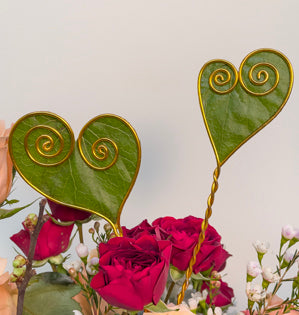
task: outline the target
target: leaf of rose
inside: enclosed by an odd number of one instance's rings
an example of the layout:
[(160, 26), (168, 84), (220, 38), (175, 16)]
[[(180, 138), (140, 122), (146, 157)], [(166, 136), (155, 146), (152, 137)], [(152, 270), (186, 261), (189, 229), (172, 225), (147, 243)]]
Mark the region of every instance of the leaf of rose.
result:
[(0, 209), (0, 220), (3, 219), (10, 217), (22, 210), (32, 205), (37, 199), (33, 201), (33, 202), (21, 207), (16, 208), (8, 210), (9, 209)]
[(147, 304), (149, 305), (144, 306), (144, 309), (148, 310), (152, 312), (160, 312), (158, 313), (170, 312), (174, 310), (169, 309), (166, 304), (162, 301), (160, 300), (155, 306), (153, 303)]
[(43, 315), (60, 314), (69, 315), (73, 315), (73, 310), (81, 310), (80, 305), (71, 298), (79, 293), (81, 289), (78, 285), (73, 282), (70, 277), (59, 273), (49, 272), (44, 273), (32, 277), (26, 290), (23, 311), (23, 315), (37, 315), (41, 314), (41, 309)]

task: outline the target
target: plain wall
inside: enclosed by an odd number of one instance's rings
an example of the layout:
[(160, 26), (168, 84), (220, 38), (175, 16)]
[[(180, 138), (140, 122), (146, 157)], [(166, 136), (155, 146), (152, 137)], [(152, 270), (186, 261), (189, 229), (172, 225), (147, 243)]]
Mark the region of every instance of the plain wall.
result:
[[(246, 307), (245, 283), (247, 262), (256, 258), (252, 243), (256, 239), (271, 241), (271, 250), (269, 264), (274, 266), (282, 226), (289, 223), (299, 227), (298, 196), (298, 168), (299, 148), (298, 144), (299, 90), (296, 77), (299, 69), (298, 19), (299, 0), (204, 1), (174, 0), (80, 1), (76, 0), (30, 1), (1, 0), (0, 16), (0, 118), (10, 124), (28, 112), (46, 110), (59, 114), (69, 122), (77, 136), (82, 126), (94, 116), (105, 113), (114, 113), (127, 119), (137, 131), (142, 145), (142, 159), (140, 171), (134, 188), (125, 205), (121, 220), (122, 224), (132, 227), (146, 218), (151, 222), (157, 217), (169, 215), (179, 217), (190, 215), (203, 217), (216, 163), (199, 108), (197, 92), (197, 76), (204, 63), (215, 58), (228, 59), (238, 68), (245, 55), (258, 48), (273, 48), (281, 51), (289, 58), (294, 68), (295, 80), (292, 94), (284, 109), (275, 120), (236, 152), (223, 166), (210, 222), (220, 233), (226, 248), (233, 256), (229, 259), (224, 280), (234, 288), (239, 310)], [(36, 205), (0, 223), (0, 255), (12, 261), (15, 253), (9, 237), (21, 229), (21, 222), (27, 213), (38, 210)], [(19, 178), (16, 183), (12, 197), (20, 199), (23, 204), (39, 196)], [(288, 294), (286, 289), (281, 295)]]

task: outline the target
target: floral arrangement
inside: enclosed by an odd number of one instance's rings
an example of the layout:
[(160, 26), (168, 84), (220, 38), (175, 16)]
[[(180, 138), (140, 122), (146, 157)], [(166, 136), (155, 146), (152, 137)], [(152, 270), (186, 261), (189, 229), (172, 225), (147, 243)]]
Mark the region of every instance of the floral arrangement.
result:
[[(82, 314), (86, 315), (136, 313), (141, 311), (152, 312), (177, 312), (205, 314), (220, 314), (233, 304), (234, 291), (224, 280), (222, 273), (230, 256), (221, 243), (221, 237), (215, 229), (209, 225), (205, 233), (205, 239), (197, 256), (183, 304), (176, 305), (177, 296), (185, 279), (187, 269), (200, 235), (203, 219), (191, 216), (181, 219), (170, 217), (162, 217), (155, 220), (150, 224), (145, 220), (132, 229), (122, 226), (123, 236), (118, 238), (109, 224), (103, 224), (101, 219), (93, 214), (58, 204), (50, 200), (40, 199), (38, 214), (29, 214), (22, 223), (23, 229), (9, 238), (21, 249), (12, 263), (13, 269), (12, 274), (4, 273), (7, 260), (0, 258), (0, 314), (40, 314), (41, 308), (46, 309), (48, 314)], [(299, 230), (288, 226), (283, 228), (279, 254), (277, 256), (278, 263), (275, 270), (263, 265), (263, 258), (269, 247), (269, 243), (257, 242), (254, 245), (258, 255), (258, 262), (249, 262), (247, 268), (247, 284), (248, 308), (244, 313), (255, 314), (266, 314), (273, 312), (288, 313), (298, 311), (299, 289), (299, 271), (295, 277), (288, 278), (287, 274), (292, 267), (299, 264), (299, 252), (294, 248), (299, 240)], [(2, 219), (12, 215), (25, 207), (6, 210), (2, 207), (14, 205), (18, 200), (8, 200), (14, 176), (14, 172), (7, 148), (7, 139), (9, 132), (1, 121), (0, 156), (0, 214)], [(93, 219), (93, 227), (89, 228), (89, 234), (95, 246), (90, 251), (84, 243), (82, 227)], [(290, 298), (283, 300), (276, 295), (283, 282), (292, 282), (292, 290)], [(71, 244), (77, 240), (77, 233), (80, 239), (76, 247), (78, 259), (73, 262), (68, 254)], [(36, 268), (48, 264), (52, 267), (52, 272), (37, 273)], [(261, 283), (257, 282), (261, 275)]]
[[(13, 262), (13, 270), (9, 277), (7, 272), (1, 276), (1, 299), (0, 309), (2, 314), (39, 314), (41, 307), (46, 308), (49, 314), (70, 314), (74, 312), (78, 314), (121, 314), (125, 312), (135, 313), (141, 311), (165, 312), (171, 310), (167, 305), (176, 302), (177, 295), (184, 280), (186, 271), (201, 230), (202, 219), (189, 216), (180, 220), (170, 217), (162, 217), (149, 224), (146, 220), (134, 228), (122, 227), (123, 236), (117, 238), (109, 223), (102, 224), (100, 217), (87, 212), (61, 205), (46, 199), (41, 199), (39, 203), (39, 213), (29, 214), (22, 223), (24, 228), (9, 238), (20, 248)], [(209, 226), (200, 251), (197, 255), (191, 278), (191, 284), (186, 292), (184, 308), (189, 311), (205, 313), (216, 307), (226, 308), (232, 303), (233, 291), (222, 279), (220, 272), (224, 270), (226, 262), (230, 255), (221, 245), (221, 237), (213, 227)], [(25, 207), (6, 210), (4, 208), (16, 204), (18, 200), (7, 200), (13, 182), (14, 172), (7, 148), (9, 129), (5, 129), (2, 121), (1, 140), (1, 192), (0, 209), (1, 219), (11, 216)], [(84, 243), (82, 230), (85, 224), (94, 220), (93, 227), (89, 229), (89, 234), (95, 247), (90, 251)], [(80, 239), (76, 247), (78, 259), (70, 262), (68, 251), (72, 243), (77, 241), (77, 233)], [(53, 272), (37, 273), (37, 268), (49, 263)], [(1, 272), (4, 272), (6, 260), (1, 259)]]

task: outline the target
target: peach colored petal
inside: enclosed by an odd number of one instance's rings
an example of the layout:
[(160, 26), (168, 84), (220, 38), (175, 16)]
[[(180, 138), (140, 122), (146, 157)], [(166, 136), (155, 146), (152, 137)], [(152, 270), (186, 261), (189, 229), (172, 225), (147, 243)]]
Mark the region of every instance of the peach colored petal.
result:
[(97, 257), (98, 259), (99, 255), (98, 250), (96, 249), (92, 249), (89, 253), (88, 259), (88, 263), (92, 258)]
[(12, 294), (10, 293), (10, 289), (5, 285), (1, 286), (0, 287), (0, 314), (3, 315), (14, 315), (16, 314), (17, 304), (17, 294)]
[(82, 310), (82, 314), (85, 315), (92, 315), (92, 313), (90, 305), (83, 293), (82, 290), (80, 293), (73, 297), (74, 300), (79, 303)]
[[(280, 305), (283, 301), (284, 300), (276, 295), (273, 295), (269, 301), (268, 307), (270, 306), (272, 307)], [(276, 310), (268, 313), (270, 315), (280, 315), (284, 314), (283, 311), (283, 305), (280, 310)], [(289, 312), (286, 314), (294, 315), (298, 315), (299, 313), (298, 311), (293, 310)]]
[(8, 282), (9, 278), (9, 273), (7, 272), (3, 274), (0, 276), (0, 286), (6, 284), (4, 283)]
[(5, 129), (5, 121), (4, 120), (0, 120), (0, 137), (4, 135)]
[[(9, 132), (10, 132), (10, 128), (6, 130), (4, 128), (4, 131), (0, 129), (1, 136), (0, 141), (0, 205), (5, 200), (10, 192), (12, 184), (12, 179), (13, 175), (12, 172), (13, 166), (8, 150), (8, 144), (7, 144)], [(3, 126), (3, 124), (1, 124), (1, 129)]]
[(4, 272), (7, 264), (7, 259), (3, 258), (0, 257), (0, 274), (1, 276)]

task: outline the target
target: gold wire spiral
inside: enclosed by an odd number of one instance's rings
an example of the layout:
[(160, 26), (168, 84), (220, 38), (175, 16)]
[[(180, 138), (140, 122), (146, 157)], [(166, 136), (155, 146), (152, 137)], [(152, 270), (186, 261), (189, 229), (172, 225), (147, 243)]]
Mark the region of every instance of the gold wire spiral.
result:
[[(238, 80), (238, 75), (237, 71), (234, 66), (230, 63), (224, 60), (217, 60), (217, 62), (219, 62), (223, 63), (229, 67), (232, 71), (234, 76), (234, 81), (233, 79), (230, 71), (229, 71), (225, 68), (221, 68), (214, 70), (211, 74), (209, 78), (209, 85), (212, 90), (218, 94), (225, 94), (229, 93), (234, 89), (237, 84)], [(225, 90), (220, 90), (216, 87), (221, 87), (229, 84), (232, 83), (231, 87)], [(211, 62), (207, 63), (204, 67), (204, 68), (211, 63), (212, 63), (216, 62), (213, 60)]]
[[(245, 84), (242, 76), (242, 72), (244, 63), (241, 64), (239, 72), (239, 77), (240, 83), (245, 90), (250, 94), (256, 96), (262, 96), (267, 95), (273, 91), (277, 86), (279, 82), (279, 77), (280, 79), (279, 73), (277, 69), (274, 65), (265, 62), (261, 62), (256, 64), (251, 67), (248, 73), (248, 77), (250, 82), (255, 86), (261, 86), (265, 84), (269, 81), (270, 76), (268, 71), (264, 69), (258, 71), (257, 68), (260, 67), (267, 67), (271, 69), (274, 73), (275, 77), (275, 81), (273, 85), (265, 91), (263, 92), (255, 92), (250, 90)], [(256, 77), (257, 79), (254, 78), (254, 74), (255, 70), (257, 70)]]
[(112, 160), (108, 165), (102, 166), (98, 166), (88, 159), (82, 148), (82, 140), (83, 134), (80, 134), (79, 138), (78, 139), (78, 143), (79, 151), (83, 159), (87, 165), (96, 170), (100, 170), (102, 171), (110, 168), (116, 163), (118, 156), (118, 148), (115, 142), (112, 140), (108, 138), (100, 138), (98, 139), (92, 144), (91, 149), (91, 153), (92, 157), (99, 161), (104, 161), (108, 159), (108, 158), (111, 154), (111, 150), (109, 150), (109, 147), (104, 143), (110, 143), (112, 146), (114, 151)]
[(186, 278), (182, 286), (181, 292), (179, 293), (177, 301), (177, 304), (181, 304), (184, 298), (185, 292), (187, 289), (189, 284), (189, 280), (191, 276), (193, 269), (193, 267), (196, 261), (196, 257), (200, 250), (201, 246), (205, 239), (205, 233), (208, 227), (208, 221), (212, 214), (212, 206), (214, 202), (214, 196), (216, 192), (218, 189), (218, 180), (220, 173), (220, 167), (218, 164), (217, 167), (214, 171), (213, 174), (213, 182), (211, 188), (211, 192), (208, 198), (207, 203), (207, 207), (204, 220), (202, 221), (201, 230), (199, 237), (198, 242), (193, 251), (193, 255), (189, 263), (189, 265), (187, 269), (185, 274)]
[[(37, 125), (28, 130), (29, 131), (25, 134), (24, 141), (24, 147), (27, 154), (32, 161), (37, 164), (43, 166), (55, 166), (60, 164), (64, 162), (69, 157), (72, 152), (74, 145), (74, 141), (71, 141), (71, 145), (70, 149), (66, 155), (61, 159), (57, 161), (53, 162), (48, 162), (47, 163), (39, 161), (31, 154), (29, 146), (29, 138), (35, 130), (46, 129), (44, 130), (49, 131), (53, 134), (51, 135), (46, 134), (42, 134), (36, 138), (34, 146), (39, 155), (43, 158), (45, 158), (49, 161), (53, 158), (59, 156), (65, 147), (65, 143), (63, 137), (59, 131), (54, 128), (50, 126), (44, 125)], [(59, 143), (59, 147), (55, 149), (55, 140), (52, 135), (54, 134)]]

